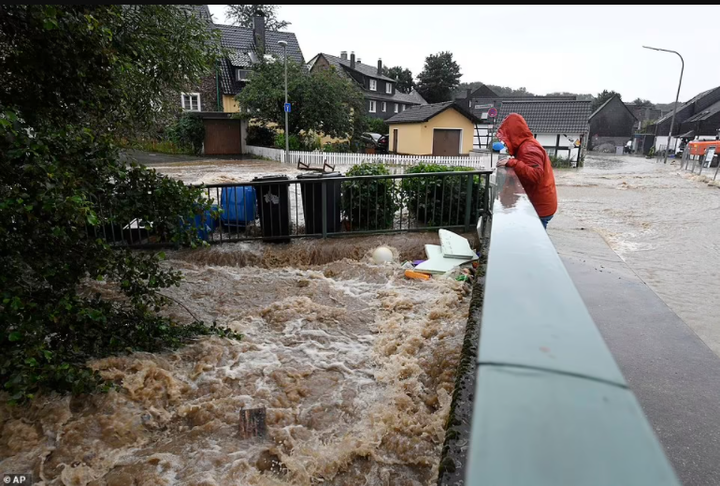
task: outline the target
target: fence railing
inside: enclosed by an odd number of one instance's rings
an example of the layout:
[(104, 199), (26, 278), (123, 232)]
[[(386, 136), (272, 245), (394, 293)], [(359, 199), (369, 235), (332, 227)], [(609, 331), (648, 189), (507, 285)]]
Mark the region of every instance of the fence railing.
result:
[[(300, 161), (310, 166), (322, 166), (324, 162), (337, 166), (347, 166), (360, 164), (364, 162), (377, 162), (385, 164), (401, 166), (412, 166), (422, 162), (448, 166), (455, 166), (462, 165), (482, 169), (491, 167), (491, 154), (473, 154), (473, 156), (454, 156), (450, 157), (434, 156), (422, 156), (387, 154), (339, 153), (317, 151), (313, 152), (301, 151), (289, 151), (289, 163), (296, 164)], [(285, 163), (285, 151), (280, 149), (247, 145), (245, 149), (247, 154), (258, 156)]]
[[(279, 176), (261, 178), (245, 183), (215, 184), (202, 187), (214, 209), (191, 217), (178, 218), (178, 224), (185, 228), (196, 228), (200, 237), (211, 243), (256, 240), (281, 242), (300, 237), (321, 237), (446, 229), (472, 231), (480, 220), (485, 221), (489, 214), (489, 178), (491, 171), (451, 171), (445, 172), (345, 177), (338, 173), (326, 174), (304, 174), (295, 179)], [(168, 237), (158, 233), (152, 222), (138, 219), (108, 231), (102, 230), (102, 236), (111, 243), (139, 247), (171, 245)]]
[(653, 431), (608, 349), (522, 187), (512, 169), (500, 169), (496, 176), (497, 188), (491, 192), (498, 197), (493, 201), (477, 363), (472, 422), (468, 456), (462, 463), (467, 464), (465, 484), (469, 486), (489, 485), (542, 486), (636, 485), (679, 486), (678, 481)]

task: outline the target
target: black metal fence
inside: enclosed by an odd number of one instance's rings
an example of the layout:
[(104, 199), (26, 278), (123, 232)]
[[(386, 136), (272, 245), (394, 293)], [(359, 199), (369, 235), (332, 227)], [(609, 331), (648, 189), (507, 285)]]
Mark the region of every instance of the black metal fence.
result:
[[(441, 228), (468, 231), (476, 227), (478, 220), (489, 217), (489, 177), (492, 171), (477, 171), (445, 172), (345, 177), (337, 173), (305, 174), (291, 180), (285, 176), (270, 176), (243, 183), (211, 184), (202, 187), (212, 204), (212, 210), (196, 216), (192, 222), (179, 217), (179, 224), (197, 228), (199, 237), (211, 243), (253, 240), (282, 242), (301, 237), (331, 237), (335, 236), (433, 230)], [(100, 235), (112, 243), (137, 247), (172, 245), (169, 239), (155, 230), (152, 222), (136, 219), (125, 225), (99, 229)]]

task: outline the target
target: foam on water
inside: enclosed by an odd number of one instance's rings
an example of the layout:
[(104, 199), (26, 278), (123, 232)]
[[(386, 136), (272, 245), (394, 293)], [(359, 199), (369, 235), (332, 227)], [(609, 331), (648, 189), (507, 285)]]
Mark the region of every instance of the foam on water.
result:
[[(39, 397), (27, 408), (0, 406), (0, 470), (31, 471), (47, 485), (314, 485), (427, 485), (434, 484), (467, 312), (467, 287), (449, 278), (424, 282), (405, 280), (398, 262), (376, 266), (366, 259), (337, 261), (304, 268), (206, 265), (204, 253), (171, 253), (168, 264), (183, 270), (187, 278), (179, 288), (166, 291), (202, 319), (228, 325), (246, 336), (241, 342), (207, 337), (175, 352), (158, 354), (139, 353), (96, 360), (91, 366), (118, 385), (117, 390), (75, 399), (56, 396)], [(268, 434), (264, 439), (241, 440), (238, 431), (240, 409), (266, 407)], [(188, 311), (174, 306), (168, 313), (188, 322)]]

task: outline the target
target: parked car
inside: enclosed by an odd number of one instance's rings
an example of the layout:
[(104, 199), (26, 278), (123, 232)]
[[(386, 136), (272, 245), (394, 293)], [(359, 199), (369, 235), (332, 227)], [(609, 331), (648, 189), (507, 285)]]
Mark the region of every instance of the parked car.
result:
[(378, 152), (381, 153), (386, 153), (388, 152), (389, 140), (389, 135), (382, 135), (378, 141)]
[(366, 132), (361, 135), (360, 140), (368, 146), (375, 150), (375, 153), (387, 153), (389, 141), (389, 135), (382, 135), (378, 133), (372, 132)]
[(367, 144), (371, 144), (373, 147), (377, 147), (379, 139), (380, 139), (382, 135), (378, 133), (370, 132), (366, 132), (361, 135), (360, 139)]

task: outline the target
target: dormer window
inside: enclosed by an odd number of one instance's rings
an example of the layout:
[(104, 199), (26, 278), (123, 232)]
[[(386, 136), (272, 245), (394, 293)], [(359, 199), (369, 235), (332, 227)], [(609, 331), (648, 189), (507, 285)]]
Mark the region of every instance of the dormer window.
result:
[(237, 78), (236, 76), (237, 81), (243, 81), (245, 82), (249, 81), (250, 70), (241, 69), (237, 69)]
[(388, 82), (387, 84), (386, 82), (386, 94), (392, 94), (392, 84)]
[(377, 81), (373, 79), (370, 79), (369, 84), (369, 89), (372, 91), (377, 91)]

